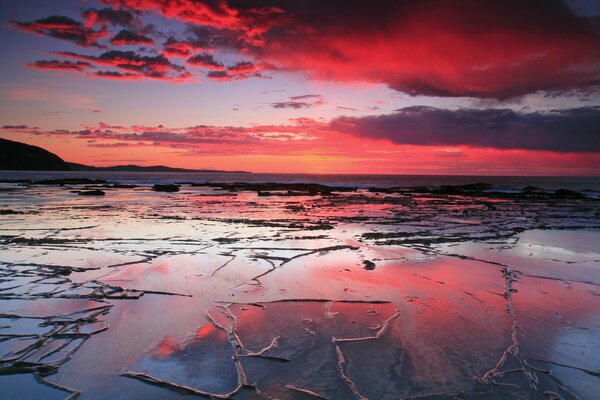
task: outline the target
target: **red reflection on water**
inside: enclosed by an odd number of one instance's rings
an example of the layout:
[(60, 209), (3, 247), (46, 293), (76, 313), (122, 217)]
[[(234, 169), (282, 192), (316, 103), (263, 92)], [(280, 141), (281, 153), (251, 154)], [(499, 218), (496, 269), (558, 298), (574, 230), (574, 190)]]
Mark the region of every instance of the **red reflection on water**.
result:
[(210, 336), (214, 336), (219, 333), (219, 331), (216, 327), (209, 323), (206, 323), (203, 327), (198, 330), (195, 336), (195, 340), (200, 340), (206, 338)]
[(167, 358), (176, 351), (181, 350), (181, 347), (175, 341), (172, 337), (168, 336), (157, 345), (155, 349), (151, 354), (159, 358)]
[(227, 342), (227, 338), (224, 332), (208, 322), (199, 329), (193, 337), (184, 338), (183, 340), (178, 341), (172, 336), (168, 336), (159, 342), (155, 349), (150, 352), (149, 355), (159, 358), (167, 358), (178, 352), (183, 351), (193, 345), (203, 340), (207, 340), (215, 344), (224, 344)]

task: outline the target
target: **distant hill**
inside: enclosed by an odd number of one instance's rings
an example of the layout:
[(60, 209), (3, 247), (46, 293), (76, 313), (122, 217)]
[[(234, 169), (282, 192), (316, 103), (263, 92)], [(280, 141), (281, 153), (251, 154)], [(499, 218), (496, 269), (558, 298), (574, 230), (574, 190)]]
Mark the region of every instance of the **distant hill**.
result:
[(235, 173), (250, 173), (246, 171), (235, 171), (213, 170), (201, 170), (178, 168), (173, 168), (161, 165), (155, 166), (122, 165), (106, 167), (96, 167), (80, 164), (68, 162), (68, 165), (72, 171), (101, 171), (124, 172), (178, 172), (182, 173), (191, 172), (212, 172)]
[(40, 147), (30, 145), (23, 143), (0, 138), (0, 170), (17, 170), (40, 171), (85, 171), (130, 172), (166, 172), (187, 173), (191, 172), (202, 173), (250, 173), (246, 171), (207, 170), (205, 169), (200, 170), (179, 168), (173, 168), (160, 165), (154, 166), (121, 165), (106, 167), (95, 167), (76, 163), (66, 162), (56, 155)]
[(38, 170), (51, 171), (69, 171), (70, 169), (66, 162), (56, 155), (42, 148), (23, 143), (0, 138), (0, 170), (27, 170), (34, 171)]

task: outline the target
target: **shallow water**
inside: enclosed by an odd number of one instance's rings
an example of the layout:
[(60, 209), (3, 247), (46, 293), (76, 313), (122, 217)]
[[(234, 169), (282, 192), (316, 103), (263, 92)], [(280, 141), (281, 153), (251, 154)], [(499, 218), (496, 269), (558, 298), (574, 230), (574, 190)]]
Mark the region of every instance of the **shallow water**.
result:
[(65, 398), (74, 393), (84, 399), (226, 397), (239, 399), (560, 398), (594, 398), (600, 389), (600, 202), (597, 198), (513, 197), (448, 194), (416, 191), (374, 192), (363, 190), (325, 194), (259, 196), (258, 192), (183, 185), (178, 193), (155, 192), (147, 182), (130, 189), (103, 187), (105, 197), (85, 197), (73, 192), (91, 185), (36, 185), (0, 183), (0, 350), (3, 361), (0, 388), (12, 398)]

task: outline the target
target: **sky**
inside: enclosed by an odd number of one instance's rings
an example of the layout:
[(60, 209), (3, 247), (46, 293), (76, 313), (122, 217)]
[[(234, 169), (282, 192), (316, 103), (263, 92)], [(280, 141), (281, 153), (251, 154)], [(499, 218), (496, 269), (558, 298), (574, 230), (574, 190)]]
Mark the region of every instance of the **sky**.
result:
[(303, 0), (0, 0), (0, 137), (40, 146), (71, 162), (100, 166), (129, 164), (265, 172), (314, 173), (508, 175), (600, 175), (600, 1), (592, 0), (454, 0), (335, 0), (325, 1)]

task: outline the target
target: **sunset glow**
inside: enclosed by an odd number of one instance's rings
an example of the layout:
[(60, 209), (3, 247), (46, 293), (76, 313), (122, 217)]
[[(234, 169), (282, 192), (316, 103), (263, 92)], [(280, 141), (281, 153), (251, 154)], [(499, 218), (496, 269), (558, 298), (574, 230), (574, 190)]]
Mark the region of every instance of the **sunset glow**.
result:
[(30, 0), (0, 3), (3, 61), (0, 67), (0, 137), (43, 147), (67, 161), (96, 166), (125, 164), (160, 165), (185, 168), (300, 173), (504, 175), (600, 175), (600, 71), (600, 36), (596, 25), (600, 9), (596, 2), (547, 0), (488, 2), (474, 1), (404, 1), (344, 2), (284, 1), (108, 0), (51, 2)]

